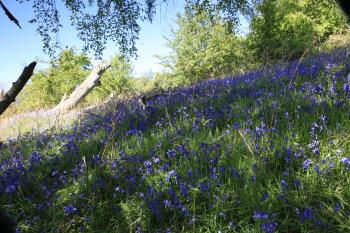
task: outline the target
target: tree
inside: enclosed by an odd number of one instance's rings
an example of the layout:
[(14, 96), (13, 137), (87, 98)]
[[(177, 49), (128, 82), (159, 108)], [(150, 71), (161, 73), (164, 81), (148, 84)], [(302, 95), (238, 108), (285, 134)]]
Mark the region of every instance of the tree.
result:
[[(165, 4), (172, 0), (145, 0), (141, 1), (137, 0), (91, 0), (87, 1), (75, 0), (68, 0), (62, 2), (70, 13), (70, 18), (72, 26), (74, 26), (78, 33), (78, 37), (84, 42), (83, 51), (94, 51), (96, 58), (101, 56), (106, 47), (106, 43), (110, 40), (116, 43), (124, 55), (132, 56), (136, 56), (136, 49), (135, 40), (138, 39), (138, 34), (140, 30), (140, 22), (147, 20), (151, 21), (158, 5)], [(16, 0), (21, 3), (31, 2), (35, 17), (29, 22), (37, 24), (37, 31), (42, 37), (44, 51), (53, 56), (60, 46), (56, 39), (56, 35), (63, 26), (60, 22), (60, 13), (57, 7), (56, 0), (38, 0), (34, 1), (26, 0)], [(224, 17), (235, 25), (238, 21), (238, 15), (241, 13), (246, 15), (251, 14), (253, 7), (249, 0), (219, 0), (212, 4), (210, 0), (187, 0), (184, 2), (194, 4), (203, 9), (220, 10)], [(15, 19), (11, 13), (7, 10), (5, 12), (11, 20)]]
[(275, 61), (284, 60), (295, 59), (301, 56), (308, 48), (312, 48), (323, 43), (332, 35), (338, 33), (344, 33), (347, 26), (346, 19), (336, 4), (335, 0), (303, 0), (299, 1), (291, 0), (265, 0), (257, 6), (258, 13), (253, 19), (251, 25), (251, 31), (249, 36), (250, 48), (254, 51), (257, 61), (267, 64)]
[(235, 35), (232, 31), (231, 25), (218, 13), (214, 15), (209, 11), (206, 11), (196, 8), (196, 6), (187, 7), (183, 15), (178, 15), (177, 22), (178, 26), (178, 30), (172, 32), (172, 36), (168, 41), (168, 46), (171, 50), (171, 56), (161, 58), (163, 65), (173, 71), (173, 77), (183, 84), (188, 84), (200, 80), (234, 73), (243, 68), (242, 38)]

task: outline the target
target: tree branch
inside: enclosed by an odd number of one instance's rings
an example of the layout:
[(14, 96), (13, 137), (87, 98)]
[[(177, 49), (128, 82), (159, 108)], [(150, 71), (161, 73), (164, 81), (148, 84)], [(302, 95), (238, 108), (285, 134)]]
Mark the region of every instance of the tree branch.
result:
[(91, 72), (89, 76), (74, 90), (68, 98), (64, 97), (63, 97), (61, 101), (57, 106), (50, 110), (51, 113), (63, 113), (71, 109), (79, 103), (93, 88), (99, 84), (99, 80), (100, 78), (103, 74), (110, 66), (110, 64), (100, 64), (95, 67)]
[(6, 7), (1, 0), (0, 1), (0, 5), (9, 19), (12, 21), (21, 29), (21, 27), (19, 23), (19, 22)]
[(13, 85), (9, 91), (2, 97), (0, 97), (0, 115), (10, 106), (12, 102), (14, 102), (16, 97), (21, 91), (25, 85), (32, 75), (35, 67), (37, 63), (36, 62), (32, 62), (31, 64), (24, 68), (23, 72), (22, 73), (16, 82), (13, 83)]

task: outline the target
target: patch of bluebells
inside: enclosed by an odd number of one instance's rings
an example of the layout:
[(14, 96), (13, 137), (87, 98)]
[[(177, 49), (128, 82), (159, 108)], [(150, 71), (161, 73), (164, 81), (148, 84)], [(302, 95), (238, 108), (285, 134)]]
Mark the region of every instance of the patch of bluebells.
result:
[[(191, 87), (177, 89), (148, 102), (145, 109), (134, 99), (115, 103), (115, 111), (106, 111), (100, 114), (89, 114), (81, 123), (65, 133), (32, 135), (35, 147), (28, 153), (14, 141), (9, 141), (6, 145), (0, 144), (0, 186), (2, 205), (15, 206), (14, 211), (19, 212), (20, 205), (37, 206), (39, 210), (44, 210), (61, 201), (60, 190), (76, 185), (89, 187), (78, 192), (85, 192), (79, 205), (68, 204), (58, 210), (71, 217), (84, 212), (91, 215), (93, 209), (82, 204), (89, 197), (96, 198), (96, 202), (110, 198), (111, 203), (123, 203), (130, 198), (141, 199), (140, 208), (148, 208), (153, 223), (167, 225), (163, 230), (169, 231), (178, 224), (183, 225), (184, 229), (191, 229), (202, 222), (205, 214), (218, 217), (225, 227), (240, 228), (236, 222), (245, 226), (251, 222), (242, 223), (241, 219), (248, 219), (244, 215), (257, 205), (268, 211), (270, 207), (282, 206), (280, 210), (294, 208), (292, 199), (296, 189), (304, 195), (303, 188), (309, 188), (303, 175), (312, 167), (317, 174), (323, 174), (325, 164), (320, 162), (322, 137), (336, 119), (329, 112), (334, 111), (345, 112), (350, 94), (349, 79), (343, 80), (344, 74), (337, 77), (332, 70), (342, 66), (346, 59), (344, 51), (334, 54), (324, 54), (301, 62), (296, 61), (283, 66), (273, 66), (232, 77), (201, 82)], [(309, 144), (296, 150), (291, 146), (299, 135), (291, 135), (279, 144), (269, 138), (285, 137), (287, 130), (293, 131), (304, 116), (318, 115), (306, 129)], [(284, 219), (277, 219), (271, 212), (256, 211), (250, 217), (263, 232), (274, 232), (279, 229), (285, 230)], [(316, 217), (316, 207), (299, 208), (298, 221), (302, 223), (309, 221), (319, 226), (324, 225)], [(152, 148), (144, 147), (144, 137), (156, 127), (162, 137)], [(283, 99), (288, 103), (294, 101), (291, 97), (296, 91), (302, 97), (294, 109), (284, 106)], [(109, 151), (115, 157), (110, 161), (101, 153), (103, 146), (119, 148), (115, 151)], [(336, 222), (345, 206), (336, 203), (331, 221)], [(139, 147), (132, 143), (118, 153), (123, 144), (117, 142), (131, 138), (138, 142)], [(22, 223), (33, 222), (42, 217), (24, 214)], [(322, 79), (324, 74), (330, 75), (332, 85), (328, 90)], [(350, 166), (349, 157), (337, 157), (347, 170)], [(341, 179), (344, 174), (336, 172), (338, 168), (332, 161), (329, 165)], [(208, 141), (219, 129), (224, 129), (219, 138)], [(255, 204), (248, 203), (244, 195), (254, 195)], [(81, 143), (92, 147), (91, 151), (82, 150)], [(225, 199), (220, 201), (220, 197), (223, 192), (229, 193)], [(113, 139), (97, 137), (101, 132)], [(243, 166), (239, 162), (244, 160), (253, 162)], [(344, 73), (349, 73), (349, 64), (345, 64)], [(234, 210), (223, 209), (222, 202)], [(26, 200), (20, 204), (14, 200)], [(54, 155), (47, 149), (56, 150)], [(118, 130), (113, 129), (113, 125), (118, 125)], [(274, 185), (275, 191), (267, 188)], [(182, 119), (186, 124), (179, 126)], [(327, 105), (331, 101), (335, 107)], [(115, 211), (116, 216), (123, 211)], [(189, 107), (194, 101), (195, 107)], [(203, 131), (205, 137), (199, 137)], [(251, 177), (250, 167), (254, 173)]]

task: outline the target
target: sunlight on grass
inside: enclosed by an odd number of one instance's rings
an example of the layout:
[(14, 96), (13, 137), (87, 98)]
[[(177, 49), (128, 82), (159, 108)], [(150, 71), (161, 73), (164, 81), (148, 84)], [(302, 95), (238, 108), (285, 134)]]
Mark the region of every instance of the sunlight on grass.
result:
[[(2, 209), (14, 216), (21, 232), (262, 232), (350, 232), (349, 180), (350, 156), (349, 129), (350, 65), (346, 51), (339, 51), (308, 58), (301, 62), (292, 62), (283, 67), (276, 66), (250, 72), (240, 76), (202, 82), (194, 86), (177, 90), (149, 101), (145, 110), (136, 99), (114, 102), (113, 110), (87, 115), (67, 130), (60, 132), (50, 132), (35, 134), (23, 139), (9, 140), (1, 145), (0, 198)], [(23, 119), (23, 124), (29, 124), (27, 119)]]

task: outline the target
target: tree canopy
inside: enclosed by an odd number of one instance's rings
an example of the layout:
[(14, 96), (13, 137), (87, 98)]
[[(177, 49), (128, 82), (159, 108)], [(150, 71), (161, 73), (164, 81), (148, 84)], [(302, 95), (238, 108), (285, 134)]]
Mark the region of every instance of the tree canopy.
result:
[(178, 14), (176, 22), (178, 26), (178, 30), (173, 30), (169, 38), (167, 38), (167, 47), (171, 49), (170, 56), (160, 57), (163, 65), (167, 68), (172, 71), (173, 75), (172, 79), (176, 79), (175, 81), (182, 83), (192, 83), (202, 79), (207, 79), (234, 73), (238, 71), (241, 67), (244, 56), (242, 52), (242, 45), (243, 39), (232, 32), (233, 28), (231, 28), (230, 23), (218, 14), (211, 14), (211, 11), (200, 11), (187, 7), (183, 15)]
[(254, 51), (255, 57), (259, 58), (263, 63), (269, 63), (278, 60), (284, 60), (295, 59), (299, 57), (308, 49), (323, 43), (332, 35), (345, 33), (347, 26), (346, 19), (334, 0), (304, 0), (300, 1), (290, 0), (265, 0), (257, 6), (258, 15), (251, 21), (249, 38), (251, 49)]
[[(111, 41), (116, 43), (123, 54), (129, 56), (136, 56), (136, 42), (140, 29), (140, 22), (147, 20), (152, 22), (153, 17), (158, 7), (162, 4), (168, 4), (171, 0), (91, 0), (87, 1), (75, 0), (64, 0), (63, 3), (70, 13), (70, 21), (72, 26), (76, 29), (78, 38), (84, 43), (83, 51), (90, 51), (94, 53), (96, 57), (100, 57), (106, 48), (106, 42)], [(37, 31), (42, 38), (43, 46), (43, 50), (50, 55), (56, 54), (60, 45), (57, 39), (57, 34), (63, 26), (61, 23), (61, 17), (56, 0), (15, 0), (20, 3), (31, 3), (34, 14), (34, 18), (28, 22), (37, 24)], [(256, 1), (242, 0), (220, 0), (212, 2), (211, 0), (185, 0), (185, 4), (192, 4), (204, 9), (214, 11), (219, 11), (232, 25), (237, 23), (239, 14), (248, 15), (252, 14), (253, 10), (252, 4)], [(5, 12), (11, 20), (16, 20), (8, 10)], [(4, 11), (7, 8), (3, 6)], [(8, 13), (12, 16), (11, 18)]]

